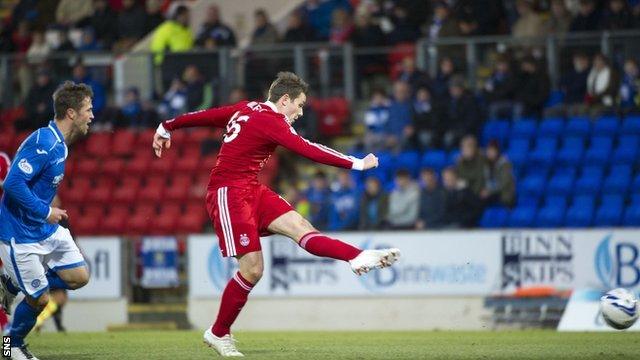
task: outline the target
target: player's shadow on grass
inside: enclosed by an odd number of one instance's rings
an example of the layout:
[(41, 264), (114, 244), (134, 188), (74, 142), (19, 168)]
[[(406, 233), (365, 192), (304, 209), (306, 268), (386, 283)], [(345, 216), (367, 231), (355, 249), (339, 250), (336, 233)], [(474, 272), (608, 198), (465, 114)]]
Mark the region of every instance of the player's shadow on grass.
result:
[(72, 355), (66, 354), (65, 355), (57, 356), (47, 356), (46, 359), (49, 360), (92, 360), (96, 359), (95, 355), (85, 354), (76, 354)]

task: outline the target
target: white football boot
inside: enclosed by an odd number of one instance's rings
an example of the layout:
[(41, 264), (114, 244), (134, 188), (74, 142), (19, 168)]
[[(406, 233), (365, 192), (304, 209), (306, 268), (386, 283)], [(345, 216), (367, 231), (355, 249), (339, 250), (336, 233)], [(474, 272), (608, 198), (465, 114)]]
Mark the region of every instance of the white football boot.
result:
[(352, 271), (358, 275), (364, 274), (375, 268), (382, 268), (391, 266), (400, 258), (400, 250), (396, 248), (389, 248), (391, 249), (369, 250), (364, 250), (355, 258), (349, 261)]
[(40, 360), (32, 354), (31, 353), (27, 348), (26, 344), (21, 347), (11, 347), (11, 355), (10, 359), (15, 360)]
[(11, 315), (11, 306), (16, 296), (16, 295), (10, 292), (7, 287), (7, 282), (11, 281), (7, 275), (3, 274), (0, 277), (0, 303), (3, 307), (7, 315)]
[(216, 350), (221, 356), (226, 357), (243, 357), (244, 355), (238, 351), (235, 345), (235, 340), (231, 334), (228, 334), (222, 337), (217, 337), (212, 333), (209, 327), (204, 333), (204, 343)]

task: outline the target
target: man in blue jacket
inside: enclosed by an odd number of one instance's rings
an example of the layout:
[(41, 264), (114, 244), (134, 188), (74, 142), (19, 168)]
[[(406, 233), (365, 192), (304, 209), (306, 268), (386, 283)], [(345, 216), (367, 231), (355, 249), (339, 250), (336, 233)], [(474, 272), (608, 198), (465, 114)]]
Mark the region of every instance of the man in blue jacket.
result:
[(0, 202), (0, 257), (5, 265), (0, 288), (0, 296), (7, 310), (19, 290), (25, 294), (24, 300), (17, 305), (10, 330), (12, 359), (36, 359), (28, 350), (23, 340), (35, 324), (37, 316), (49, 302), (49, 289), (77, 289), (87, 284), (89, 279), (89, 272), (83, 257), (67, 229), (57, 224), (68, 217), (66, 211), (50, 205), (63, 178), (68, 149), (67, 145), (88, 132), (89, 123), (93, 120), (92, 98), (93, 94), (91, 88), (84, 84), (76, 84), (69, 81), (60, 86), (53, 95), (55, 117), (48, 125), (33, 132), (20, 147), (3, 185), (4, 194)]

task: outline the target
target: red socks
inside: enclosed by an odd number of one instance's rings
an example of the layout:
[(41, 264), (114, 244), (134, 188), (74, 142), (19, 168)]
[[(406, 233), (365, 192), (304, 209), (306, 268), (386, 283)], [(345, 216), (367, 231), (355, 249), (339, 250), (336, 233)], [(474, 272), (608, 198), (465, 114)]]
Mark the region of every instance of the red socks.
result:
[(347, 261), (351, 260), (361, 253), (361, 250), (341, 241), (328, 237), (318, 232), (310, 232), (302, 237), (299, 243), (300, 246), (311, 254), (319, 256), (326, 257)]
[(221, 337), (230, 333), (230, 327), (234, 322), (247, 301), (248, 296), (254, 285), (243, 278), (239, 271), (237, 272), (227, 285), (222, 295), (219, 312), (216, 320), (211, 329), (212, 333), (217, 337)]

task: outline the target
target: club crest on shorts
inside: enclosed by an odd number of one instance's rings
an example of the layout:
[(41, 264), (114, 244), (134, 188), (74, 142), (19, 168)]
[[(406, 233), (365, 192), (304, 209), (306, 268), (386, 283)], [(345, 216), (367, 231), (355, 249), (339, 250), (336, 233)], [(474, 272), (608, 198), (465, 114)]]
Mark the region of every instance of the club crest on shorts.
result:
[(247, 234), (241, 234), (239, 240), (240, 244), (245, 247), (249, 245), (250, 240)]
[(32, 279), (31, 285), (34, 289), (39, 287), (41, 285), (41, 281), (38, 279), (34, 279), (33, 281)]

